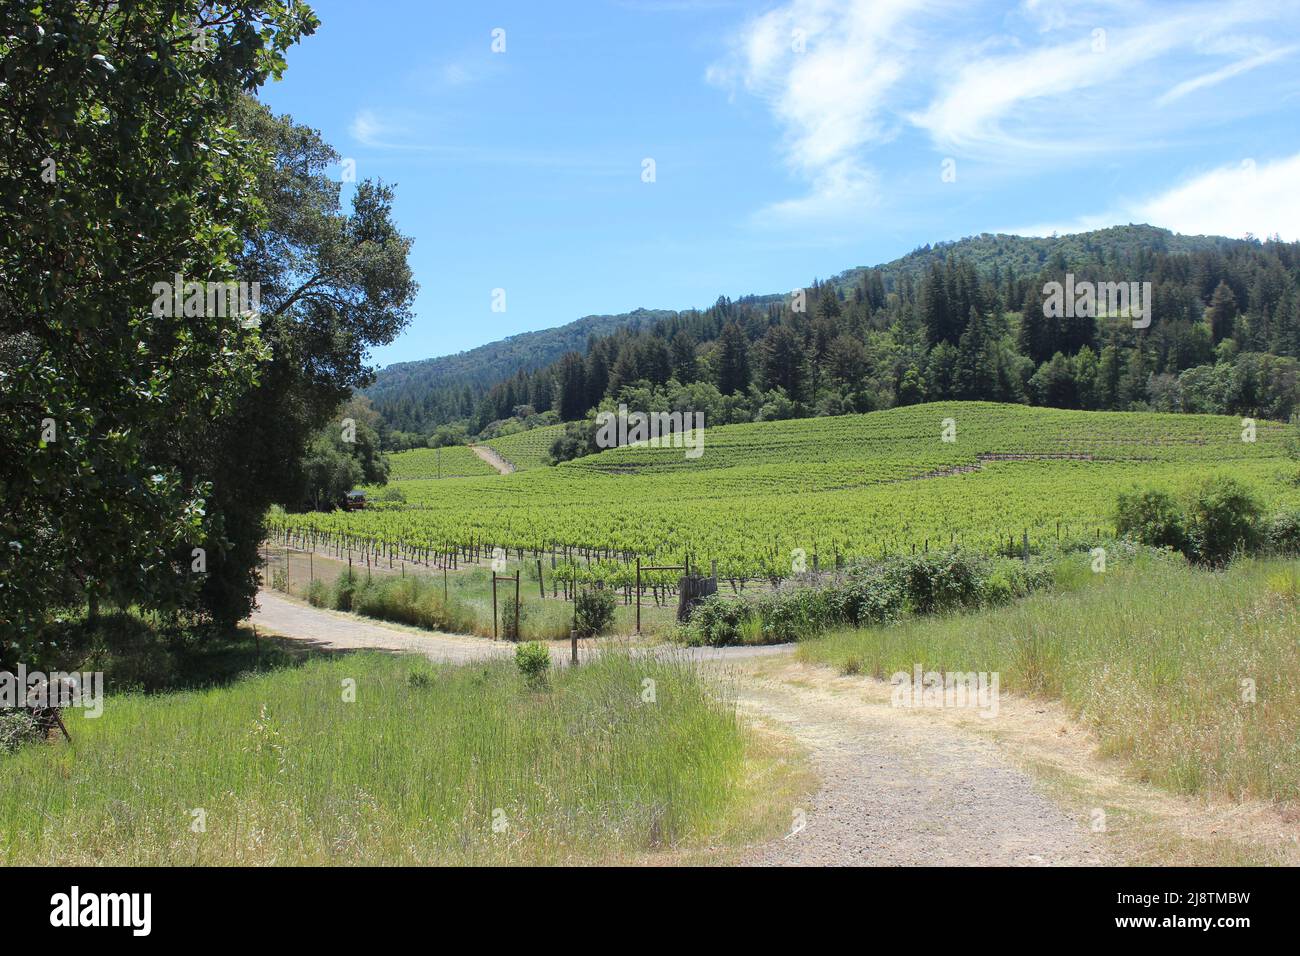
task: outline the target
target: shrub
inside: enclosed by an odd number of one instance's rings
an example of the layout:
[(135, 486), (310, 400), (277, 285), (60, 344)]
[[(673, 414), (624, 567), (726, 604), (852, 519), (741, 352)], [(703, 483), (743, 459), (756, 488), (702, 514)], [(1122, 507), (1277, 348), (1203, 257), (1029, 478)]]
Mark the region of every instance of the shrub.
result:
[(1247, 488), (1233, 478), (1217, 477), (1208, 480), (1200, 486), (1190, 502), (1188, 520), (1189, 557), (1206, 564), (1223, 565), (1237, 553), (1249, 553), (1259, 549), (1263, 536), (1261, 524), (1262, 510), (1260, 503)]
[(763, 623), (762, 633), (767, 642), (782, 642), (799, 640), (815, 634), (839, 620), (839, 607), (833, 587), (804, 586), (798, 585), (780, 589), (772, 594), (760, 598), (756, 603), (755, 608)]
[(1275, 515), (1270, 523), (1267, 534), (1269, 548), (1278, 554), (1291, 555), (1300, 554), (1300, 511), (1290, 510)]
[(1004, 560), (995, 564), (980, 583), (979, 604), (988, 607), (1000, 606), (1056, 583), (1056, 570), (1052, 565), (1043, 563), (1029, 564), (1019, 560)]
[(590, 637), (603, 633), (611, 627), (614, 620), (616, 601), (613, 591), (605, 588), (596, 588), (580, 591), (575, 600), (575, 627), (579, 637)]
[(333, 597), (330, 587), (321, 579), (313, 579), (309, 584), (306, 594), (307, 602), (315, 607), (324, 607), (331, 606)]
[(840, 625), (875, 626), (896, 623), (905, 613), (930, 614), (970, 607), (1003, 604), (1055, 583), (1055, 565), (1045, 561), (1028, 564), (1016, 559), (994, 563), (962, 552), (905, 557), (850, 572), (844, 577), (829, 583), (789, 583), (768, 594), (750, 599), (714, 595), (697, 606), (683, 634), (689, 644), (769, 643), (804, 640)]
[(1133, 539), (1143, 544), (1186, 552), (1188, 544), (1186, 519), (1181, 508), (1169, 493), (1160, 489), (1137, 490), (1120, 493), (1117, 500), (1116, 525), (1119, 534)]
[(878, 571), (872, 574), (854, 578), (847, 582), (838, 589), (839, 605), (839, 615), (845, 622), (855, 626), (877, 625), (889, 623), (901, 615), (906, 600), (903, 589), (897, 580)]
[(915, 555), (903, 558), (889, 566), (889, 575), (903, 590), (908, 605), (915, 613), (928, 614), (975, 606), (980, 603), (980, 585), (986, 571), (980, 559), (955, 551), (931, 555)]
[(10, 753), (27, 744), (39, 741), (42, 737), (39, 724), (29, 713), (23, 710), (12, 710), (8, 711), (0, 711), (0, 754)]
[(513, 595), (509, 595), (501, 602), (500, 607), (499, 631), (502, 638), (507, 640), (518, 641), (527, 616), (526, 607), (521, 600), (517, 602)]
[(356, 594), (359, 589), (359, 576), (353, 571), (349, 569), (340, 573), (334, 584), (333, 605), (336, 609), (343, 611), (352, 611)]
[(515, 654), (515, 663), (528, 685), (535, 688), (545, 686), (548, 681), (548, 674), (551, 662), (548, 648), (542, 642), (526, 642), (518, 645)]
[(715, 594), (704, 599), (693, 609), (687, 628), (687, 643), (720, 646), (737, 643), (741, 636), (742, 623), (753, 616), (750, 604), (742, 598), (730, 598)]

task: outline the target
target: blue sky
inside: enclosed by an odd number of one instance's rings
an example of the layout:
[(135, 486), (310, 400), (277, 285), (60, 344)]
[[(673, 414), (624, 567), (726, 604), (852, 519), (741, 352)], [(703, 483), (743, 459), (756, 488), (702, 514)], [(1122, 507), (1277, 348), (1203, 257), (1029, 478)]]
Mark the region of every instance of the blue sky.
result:
[[(411, 261), (421, 288), (411, 328), (371, 358), (380, 365), (461, 351), (517, 332), (553, 327), (588, 314), (706, 306), (719, 296), (786, 291), (850, 267), (885, 262), (928, 242), (999, 231), (1039, 235), (1145, 221), (1182, 232), (1300, 236), (1300, 6), (1295, 0), (1197, 3), (922, 0), (790, 0), (774, 3), (672, 0), (460, 4), (422, 0), (315, 0), (322, 28), (289, 53), (289, 71), (261, 95), (273, 109), (319, 129), (363, 177), (396, 183), (398, 225), (415, 240)], [(504, 289), (505, 312), (492, 310), (496, 289)]]

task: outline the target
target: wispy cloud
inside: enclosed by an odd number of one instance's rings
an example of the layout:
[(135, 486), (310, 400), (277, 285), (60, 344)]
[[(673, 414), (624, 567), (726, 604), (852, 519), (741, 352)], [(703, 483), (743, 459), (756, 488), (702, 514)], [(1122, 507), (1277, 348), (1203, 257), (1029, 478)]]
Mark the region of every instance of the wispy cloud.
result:
[(506, 72), (507, 67), (505, 58), (485, 52), (477, 51), (421, 65), (413, 69), (408, 76), (408, 82), (429, 95), (438, 95), (485, 82)]
[[(990, 53), (986, 48), (955, 52), (950, 60), (951, 70), (927, 108), (910, 117), (940, 148), (1000, 159), (1029, 150), (1045, 154), (1116, 149), (1124, 141), (1152, 135), (1151, 118), (1134, 108), (1134, 100), (1170, 71), (1185, 70), (1187, 59), (1223, 46), (1231, 30), (1274, 16), (1270, 5), (1237, 2), (1188, 7), (1177, 13), (1139, 7), (1128, 13), (1095, 9), (1091, 28), (1081, 27), (1077, 18), (1069, 28), (1044, 34), (1040, 45), (1028, 49), (1017, 42), (1001, 53)], [(1101, 138), (1080, 134), (1082, 122), (1090, 120), (1106, 132)], [(1187, 81), (1199, 85), (1223, 81), (1236, 74), (1222, 71), (1222, 76)], [(1167, 124), (1194, 116), (1163, 118)], [(1215, 38), (1216, 44), (1205, 44), (1206, 37)]]
[(482, 146), (433, 141), (447, 124), (429, 116), (405, 111), (382, 112), (368, 108), (357, 111), (349, 127), (350, 133), (358, 145), (374, 150), (442, 163), (564, 169), (581, 171), (588, 174), (606, 176), (627, 176), (629, 168), (636, 169), (636, 161), (615, 148), (598, 152), (558, 150), (548, 146), (534, 147), (518, 144), (506, 146)]
[(1204, 171), (1163, 192), (1147, 198), (1118, 204), (1114, 209), (1063, 222), (1012, 227), (1003, 231), (1024, 235), (1071, 234), (1123, 223), (1143, 222), (1191, 235), (1221, 235), (1240, 238), (1250, 235), (1261, 238), (1277, 235), (1288, 241), (1300, 240), (1300, 153), (1296, 155), (1261, 163), (1250, 159)]
[(382, 136), (386, 131), (384, 126), (372, 110), (365, 109), (358, 112), (354, 117), (349, 127), (350, 134), (357, 143), (367, 146), (378, 146)]
[(739, 88), (764, 100), (785, 132), (784, 157), (793, 171), (812, 185), (809, 196), (772, 205), (760, 214), (765, 218), (785, 218), (848, 212), (871, 201), (874, 194), (874, 177), (861, 160), (862, 153), (894, 136), (886, 106), (893, 87), (906, 74), (913, 41), (909, 20), (938, 4), (930, 0), (795, 0), (751, 20), (739, 35), (725, 60), (709, 68), (707, 79), (734, 92)]
[(1156, 105), (1164, 106), (1199, 90), (1222, 83), (1232, 78), (1290, 55), (1300, 48), (1296, 46), (1287, 46), (1243, 59), (1219, 69), (1179, 83), (1156, 100)]
[[(1149, 149), (1195, 128), (1206, 117), (1190, 94), (1284, 58), (1297, 46), (1265, 50), (1243, 31), (1261, 24), (1294, 34), (1297, 24), (1293, 11), (1270, 0), (1231, 0), (1178, 7), (1111, 0), (1067, 4), (1056, 0), (1025, 0), (1015, 11), (932, 0), (791, 0), (745, 23), (726, 55), (706, 72), (711, 83), (759, 98), (782, 131), (782, 156), (794, 176), (806, 184), (807, 193), (760, 209), (759, 220), (809, 219), (857, 212), (878, 198), (883, 185), (870, 154), (912, 130), (922, 132), (938, 153), (1008, 165), (1088, 161), (1102, 154)], [(1207, 71), (1204, 61), (1228, 56), (1236, 62)]]

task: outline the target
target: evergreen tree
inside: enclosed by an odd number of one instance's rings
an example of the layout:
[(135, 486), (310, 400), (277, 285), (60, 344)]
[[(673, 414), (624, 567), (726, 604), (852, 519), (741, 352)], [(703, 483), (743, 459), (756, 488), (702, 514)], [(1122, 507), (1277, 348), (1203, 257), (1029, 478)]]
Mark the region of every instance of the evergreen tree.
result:
[(555, 391), (554, 406), (558, 412), (562, 421), (574, 421), (583, 417), (588, 409), (586, 388), (584, 359), (580, 353), (570, 352), (562, 357), (555, 381)]
[(989, 320), (972, 305), (968, 324), (959, 341), (953, 382), (955, 398), (965, 400), (995, 400), (1000, 397), (997, 343), (991, 333)]
[(1238, 315), (1237, 299), (1231, 289), (1225, 281), (1221, 281), (1215, 289), (1206, 313), (1206, 318), (1211, 330), (1213, 343), (1217, 344), (1225, 339), (1233, 337), (1235, 321)]
[(1116, 344), (1109, 344), (1103, 348), (1100, 355), (1097, 378), (1097, 407), (1106, 410), (1117, 410), (1122, 407), (1121, 396), (1121, 384), (1123, 376), (1124, 358)]
[(670, 348), (672, 371), (672, 377), (682, 384), (691, 384), (697, 380), (699, 373), (696, 355), (696, 341), (690, 333), (684, 330), (679, 330), (673, 336), (670, 343)]
[(803, 353), (801, 339), (789, 326), (777, 325), (769, 329), (759, 344), (759, 361), (763, 387), (768, 390), (781, 388), (793, 399), (799, 399), (803, 385)]
[(749, 344), (744, 331), (739, 324), (733, 321), (727, 323), (722, 329), (718, 345), (716, 383), (718, 389), (724, 396), (746, 391), (750, 383)]

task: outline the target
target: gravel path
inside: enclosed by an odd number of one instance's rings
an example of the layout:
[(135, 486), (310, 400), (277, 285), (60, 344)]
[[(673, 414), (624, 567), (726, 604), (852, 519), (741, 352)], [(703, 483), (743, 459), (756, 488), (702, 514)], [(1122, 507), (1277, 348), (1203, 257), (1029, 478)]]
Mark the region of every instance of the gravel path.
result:
[(802, 809), (806, 826), (781, 840), (753, 849), (740, 861), (748, 865), (960, 865), (983, 866), (1095, 865), (1103, 862), (1100, 849), (1085, 829), (1037, 791), (1030, 777), (1004, 760), (995, 744), (928, 719), (928, 715), (897, 710), (863, 695), (833, 691), (819, 685), (826, 670), (792, 662), (776, 675), (749, 673), (736, 683), (739, 708), (787, 730), (807, 748), (822, 785)]
[(515, 465), (503, 457), (494, 449), (488, 446), (475, 444), (469, 446), (475, 454), (502, 474), (510, 474), (516, 470)]
[[(825, 669), (794, 662), (788, 646), (745, 648), (647, 648), (639, 653), (669, 654), (724, 667), (742, 712), (782, 729), (804, 746), (822, 783), (801, 808), (805, 826), (784, 838), (750, 850), (739, 861), (747, 865), (1086, 865), (1103, 863), (1098, 846), (1086, 831), (1039, 792), (1026, 774), (1011, 765), (992, 742), (915, 712), (897, 710), (850, 684), (848, 693)], [(383, 650), (422, 654), (436, 661), (463, 663), (513, 655), (514, 645), (476, 637), (421, 631), (312, 607), (270, 591), (262, 591), (252, 620), (260, 629), (329, 650)], [(551, 644), (552, 659), (558, 665), (568, 664), (569, 648)], [(583, 646), (582, 657), (596, 650)]]
[(316, 608), (285, 597), (277, 592), (262, 590), (258, 596), (258, 606), (250, 621), (259, 628), (278, 636), (301, 640), (323, 650), (381, 650), (423, 654), (433, 660), (462, 663), (513, 654), (513, 645), (475, 637), (421, 631), (383, 624), (355, 615)]
[[(257, 608), (250, 619), (260, 630), (278, 636), (302, 641), (322, 650), (338, 651), (357, 650), (380, 650), (421, 654), (435, 661), (463, 663), (514, 655), (515, 644), (481, 637), (428, 631), (377, 621), (351, 614), (317, 608), (269, 590), (260, 590)], [(679, 648), (668, 646), (646, 648), (638, 652), (683, 656), (696, 661), (745, 660), (789, 654), (792, 644), (760, 647), (732, 648)], [(562, 642), (549, 645), (553, 661), (557, 665), (569, 664), (571, 652), (567, 644)], [(596, 651), (593, 645), (584, 641), (580, 646), (580, 660)]]

